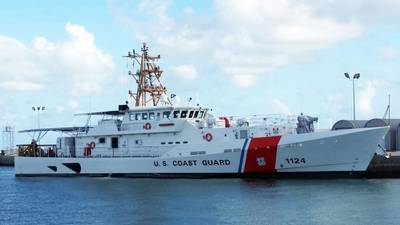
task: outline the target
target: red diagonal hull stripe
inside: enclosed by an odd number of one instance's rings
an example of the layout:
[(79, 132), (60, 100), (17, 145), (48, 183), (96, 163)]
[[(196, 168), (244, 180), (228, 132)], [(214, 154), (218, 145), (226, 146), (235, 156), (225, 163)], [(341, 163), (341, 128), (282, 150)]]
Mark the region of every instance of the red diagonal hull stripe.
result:
[(248, 147), (246, 160), (244, 170), (245, 173), (254, 173), (265, 172), (267, 173), (276, 172), (275, 168), (276, 160), (277, 149), (281, 136), (275, 136), (271, 137), (252, 138), (250, 141), (249, 147)]

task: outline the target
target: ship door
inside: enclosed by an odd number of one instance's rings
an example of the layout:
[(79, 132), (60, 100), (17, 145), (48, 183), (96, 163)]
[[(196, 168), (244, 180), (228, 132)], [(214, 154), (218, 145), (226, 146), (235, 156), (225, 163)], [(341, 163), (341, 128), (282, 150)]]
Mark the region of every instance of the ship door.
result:
[(111, 140), (111, 148), (114, 149), (118, 148), (119, 146), (119, 142), (118, 137), (112, 137)]

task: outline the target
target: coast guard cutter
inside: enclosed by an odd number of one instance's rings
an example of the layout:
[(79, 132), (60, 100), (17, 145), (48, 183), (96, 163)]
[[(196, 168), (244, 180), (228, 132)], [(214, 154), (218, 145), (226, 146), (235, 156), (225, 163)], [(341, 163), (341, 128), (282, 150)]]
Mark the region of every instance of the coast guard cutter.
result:
[[(19, 132), (34, 132), (40, 134), (29, 144), (18, 146), (18, 155), (15, 159), (15, 175), (20, 176), (64, 176), (69, 175), (155, 177), (235, 177), (258, 176), (290, 176), (323, 174), (358, 175), (365, 171), (388, 130), (386, 127), (331, 131), (314, 131), (310, 123), (304, 123), (304, 117), (299, 117), (299, 123), (296, 124), (296, 118), (279, 116), (259, 116), (243, 117), (223, 116), (219, 117), (213, 116), (208, 108), (197, 106), (174, 106), (165, 86), (161, 82), (162, 71), (156, 63), (160, 59), (159, 55), (154, 57), (149, 55), (147, 47), (144, 43), (140, 52), (130, 52), (126, 57), (135, 65), (139, 67), (136, 73), (129, 72), (136, 82), (137, 86), (136, 92), (129, 91), (135, 102), (135, 107), (131, 108), (126, 105), (120, 105), (118, 110), (78, 114), (90, 117), (101, 116), (96, 126), (67, 127), (24, 130)], [(53, 131), (67, 134), (58, 138), (56, 143), (48, 145), (37, 144), (44, 135)]]

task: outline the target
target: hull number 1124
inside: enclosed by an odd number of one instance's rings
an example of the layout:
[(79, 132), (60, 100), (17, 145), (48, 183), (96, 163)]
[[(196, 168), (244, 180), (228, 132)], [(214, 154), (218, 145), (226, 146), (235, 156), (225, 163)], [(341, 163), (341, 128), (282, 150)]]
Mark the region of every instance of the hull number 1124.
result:
[(305, 158), (287, 158), (285, 159), (288, 164), (305, 164), (306, 162)]

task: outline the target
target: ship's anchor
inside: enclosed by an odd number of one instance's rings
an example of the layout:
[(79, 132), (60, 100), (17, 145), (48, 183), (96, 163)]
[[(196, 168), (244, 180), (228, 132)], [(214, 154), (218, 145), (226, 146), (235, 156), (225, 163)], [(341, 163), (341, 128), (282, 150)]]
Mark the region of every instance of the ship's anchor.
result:
[(391, 154), (387, 152), (387, 150), (382, 146), (380, 145), (382, 144), (378, 144), (378, 148), (382, 151), (380, 152), (375, 152), (379, 155), (381, 155), (385, 157), (386, 158), (390, 158), (391, 156)]

